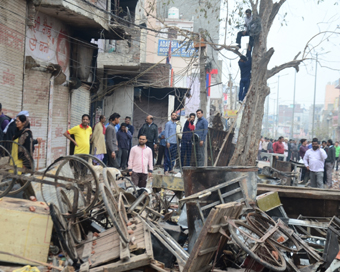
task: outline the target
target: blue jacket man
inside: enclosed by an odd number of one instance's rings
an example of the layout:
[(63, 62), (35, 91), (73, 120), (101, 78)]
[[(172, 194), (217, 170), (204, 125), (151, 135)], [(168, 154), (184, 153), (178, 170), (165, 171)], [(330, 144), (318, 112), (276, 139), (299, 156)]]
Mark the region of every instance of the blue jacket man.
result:
[(240, 87), (239, 94), (239, 101), (243, 101), (248, 91), (250, 83), (251, 75), (251, 68), (252, 64), (251, 51), (247, 50), (247, 57), (243, 56), (242, 55), (238, 63), (241, 73)]
[(203, 116), (203, 110), (199, 108), (196, 112), (196, 113), (198, 120), (196, 124), (196, 126), (195, 133), (199, 136), (199, 140), (196, 145), (197, 155), (197, 166), (204, 166), (204, 153), (206, 137), (208, 132), (208, 122)]
[(177, 125), (176, 121), (177, 119), (177, 115), (174, 111), (171, 115), (171, 120), (165, 124), (165, 134), (164, 132), (166, 144), (164, 163), (164, 172), (166, 176), (170, 173), (174, 173), (173, 169), (175, 161), (177, 158), (177, 144), (176, 129)]

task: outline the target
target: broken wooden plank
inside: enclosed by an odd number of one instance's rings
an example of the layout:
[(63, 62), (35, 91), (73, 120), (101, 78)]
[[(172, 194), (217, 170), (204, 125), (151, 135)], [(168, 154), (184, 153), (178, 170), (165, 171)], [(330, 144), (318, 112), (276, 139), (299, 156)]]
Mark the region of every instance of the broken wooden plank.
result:
[(211, 210), (200, 233), (198, 238), (186, 263), (184, 267), (183, 271), (189, 272), (208, 271), (211, 266), (209, 265), (215, 253), (218, 249), (217, 245), (222, 237), (222, 241), (221, 245), (223, 245), (227, 238), (221, 233), (219, 231), (220, 228), (227, 228), (226, 221), (225, 217), (233, 219), (238, 218), (243, 208), (243, 204), (236, 202), (230, 202), (232, 203), (222, 204), (217, 206)]
[(152, 258), (146, 254), (145, 253), (140, 255), (131, 257), (129, 261), (127, 262), (118, 261), (114, 263), (108, 264), (104, 266), (96, 267), (92, 269), (88, 270), (91, 272), (104, 272), (104, 269), (106, 269), (106, 272), (117, 272), (130, 271), (130, 270), (150, 265), (152, 262)]

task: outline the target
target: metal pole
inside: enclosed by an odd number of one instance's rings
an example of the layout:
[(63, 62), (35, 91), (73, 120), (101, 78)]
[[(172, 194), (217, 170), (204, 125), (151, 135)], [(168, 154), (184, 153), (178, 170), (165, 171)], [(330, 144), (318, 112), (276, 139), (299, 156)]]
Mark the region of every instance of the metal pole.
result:
[(314, 136), (314, 124), (315, 110), (315, 106), (316, 94), (316, 90), (317, 74), (317, 70), (318, 56), (318, 52), (316, 55), (316, 60), (315, 75), (315, 79), (314, 94), (313, 109), (312, 125), (312, 139)]
[(294, 88), (293, 103), (292, 117), (291, 130), (291, 137), (293, 140), (294, 136), (294, 122), (295, 106), (295, 102), (296, 86), (296, 76), (297, 72), (295, 70), (294, 83)]
[(207, 113), (207, 97), (206, 80), (205, 61), (205, 55), (204, 57), (205, 47), (205, 43), (204, 45), (201, 39), (201, 35), (199, 35), (199, 47), (200, 75), (200, 100), (201, 108), (203, 111), (203, 115), (206, 119)]
[(232, 93), (233, 86), (231, 78), (231, 74), (229, 74), (229, 81), (228, 83), (229, 87), (228, 85), (230, 92), (230, 110), (233, 110), (233, 91)]
[(267, 107), (266, 112), (267, 110), (266, 115), (266, 127), (267, 137), (269, 137), (269, 107), (270, 97), (268, 94), (267, 99), (267, 105), (266, 109)]
[(280, 75), (278, 75), (278, 80), (277, 95), (277, 109), (276, 120), (276, 124), (275, 137), (277, 140), (278, 136), (278, 132), (279, 118), (279, 85)]

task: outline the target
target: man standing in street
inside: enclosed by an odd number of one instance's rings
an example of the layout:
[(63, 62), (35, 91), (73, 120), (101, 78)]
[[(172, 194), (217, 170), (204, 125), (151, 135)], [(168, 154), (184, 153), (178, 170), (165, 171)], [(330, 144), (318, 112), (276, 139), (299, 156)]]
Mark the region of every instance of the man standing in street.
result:
[(130, 142), (132, 138), (132, 136), (125, 123), (122, 123), (118, 132), (117, 131), (118, 151), (118, 160), (120, 163), (120, 168), (124, 171), (127, 165), (128, 154), (129, 150)]
[(115, 113), (110, 116), (109, 120), (109, 124), (106, 129), (106, 135), (105, 133), (106, 139), (106, 144), (108, 159), (108, 166), (111, 167), (119, 168), (119, 165), (116, 159), (116, 153), (118, 150), (118, 146), (115, 126), (120, 123), (120, 115), (117, 113)]
[(158, 142), (158, 128), (156, 124), (154, 123), (153, 122), (153, 116), (149, 115), (148, 115), (146, 119), (146, 123), (141, 127), (138, 134), (138, 139), (140, 135), (144, 135), (147, 137), (147, 141), (146, 146), (148, 146), (152, 151), (153, 157), (154, 159), (155, 153), (154, 155), (154, 150), (157, 146)]
[(131, 134), (132, 137), (131, 138), (129, 146), (128, 155), (129, 156), (130, 151), (132, 147), (132, 139), (134, 132), (134, 127), (131, 123), (131, 117), (127, 116), (125, 118), (125, 122), (127, 129)]
[(165, 154), (164, 161), (164, 174), (167, 175), (170, 173), (174, 173), (173, 169), (175, 161), (177, 157), (177, 140), (176, 129), (177, 125), (176, 120), (177, 122), (177, 116), (176, 112), (172, 112), (171, 116), (171, 120), (166, 123), (164, 133), (166, 144)]
[[(275, 154), (279, 154), (283, 155), (285, 151), (284, 144), (283, 146), (284, 137), (282, 136), (280, 136), (278, 140), (279, 141), (276, 141), (273, 145), (273, 151)], [(276, 156), (276, 159), (283, 161), (283, 157), (280, 157)]]
[[(68, 139), (75, 145), (74, 152), (73, 154), (90, 154), (90, 140), (92, 133), (92, 129), (89, 125), (90, 121), (90, 117), (87, 113), (82, 116), (82, 123), (66, 131), (63, 135)], [(74, 176), (77, 180), (80, 177), (84, 177), (86, 173), (87, 169), (84, 164), (83, 164), (79, 162), (71, 162), (70, 165), (74, 170)], [(70, 136), (73, 135), (74, 139)]]
[(91, 139), (92, 147), (92, 151), (91, 153), (100, 160), (103, 161), (104, 157), (105, 153), (106, 155), (105, 135), (106, 130), (105, 125), (106, 119), (104, 115), (101, 115), (100, 118), (99, 122), (95, 125), (93, 132), (92, 138)]
[(196, 112), (196, 114), (198, 119), (196, 125), (195, 133), (198, 135), (199, 139), (197, 143), (196, 142), (197, 162), (197, 166), (199, 167), (204, 166), (204, 162), (205, 144), (206, 138), (208, 131), (208, 122), (203, 116), (203, 110), (199, 108)]
[[(66, 131), (63, 135), (68, 139), (74, 143), (75, 147), (74, 154), (89, 154), (90, 152), (90, 138), (92, 134), (92, 129), (89, 125), (90, 121), (90, 117), (87, 113), (82, 116), (82, 123)], [(75, 139), (74, 139), (69, 135), (74, 135)]]
[(312, 149), (307, 150), (303, 159), (305, 165), (308, 171), (310, 169), (310, 173), (311, 187), (318, 188), (324, 188), (323, 180), (324, 168), (324, 163), (327, 157), (327, 156), (326, 152), (322, 149), (320, 147), (319, 142), (317, 138), (313, 138), (312, 143)]
[(194, 122), (195, 118), (195, 114), (191, 113), (189, 117), (184, 126), (182, 135), (181, 146), (181, 163), (182, 167), (185, 166), (190, 166), (191, 155), (192, 147), (192, 143), (193, 135), (195, 128)]
[(158, 139), (159, 137), (158, 153), (156, 166), (161, 166), (162, 162), (165, 152), (166, 145), (165, 136), (165, 132), (164, 130), (159, 134)]
[(4, 114), (2, 111), (2, 105), (0, 102), (0, 126), (2, 131), (4, 131), (4, 130), (7, 126), (11, 120), (11, 118), (5, 115)]
[(270, 139), (269, 138), (267, 147), (268, 153), (273, 153), (273, 141), (272, 143), (273, 139)]
[(338, 171), (338, 161), (340, 153), (340, 148), (339, 143), (337, 140), (335, 143), (335, 149), (336, 165), (336, 171)]
[(327, 152), (327, 159), (325, 160), (325, 164), (326, 176), (327, 176), (326, 180), (326, 184), (328, 188), (331, 188), (332, 184), (332, 173), (334, 168), (335, 160), (335, 149), (333, 145), (333, 143), (331, 139), (330, 138), (327, 142), (328, 149)]
[(147, 183), (147, 177), (152, 178), (153, 166), (153, 159), (152, 150), (146, 145), (147, 139), (146, 135), (139, 135), (139, 145), (132, 147), (130, 154), (128, 165), (129, 171), (131, 178), (132, 182), (138, 187), (145, 188)]

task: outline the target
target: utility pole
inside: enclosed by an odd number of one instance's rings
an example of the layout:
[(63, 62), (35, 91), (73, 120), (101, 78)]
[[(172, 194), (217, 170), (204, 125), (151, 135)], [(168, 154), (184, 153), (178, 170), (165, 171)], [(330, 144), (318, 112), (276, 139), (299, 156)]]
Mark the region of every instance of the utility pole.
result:
[(295, 70), (294, 83), (294, 88), (293, 103), (292, 115), (291, 130), (290, 135), (291, 133), (291, 139), (295, 138), (294, 137), (294, 122), (295, 106), (295, 102), (296, 86), (296, 76), (297, 72)]
[(267, 101), (266, 109), (266, 123), (265, 121), (266, 125), (266, 131), (268, 138), (269, 136), (269, 118), (268, 120), (269, 116), (269, 106), (270, 98), (268, 94), (267, 99), (266, 103)]
[(312, 127), (312, 139), (314, 136), (314, 126), (315, 110), (315, 106), (316, 92), (316, 88), (317, 76), (317, 72), (318, 56), (318, 52), (316, 55), (316, 60), (315, 73), (315, 77), (314, 94), (313, 108)]
[(275, 137), (277, 140), (278, 136), (278, 132), (279, 116), (279, 85), (280, 75), (278, 75), (278, 80), (277, 95), (277, 109), (276, 120), (276, 124)]
[(233, 84), (231, 78), (232, 80), (231, 75), (230, 73), (229, 75), (229, 80), (228, 85), (230, 93), (229, 98), (230, 96), (230, 110), (233, 110), (233, 89), (232, 91), (233, 87)]
[(206, 119), (207, 113), (207, 95), (206, 80), (205, 61), (205, 54), (206, 44), (202, 42), (201, 36), (200, 34), (199, 47), (199, 58), (200, 64), (199, 62), (200, 68), (200, 102), (201, 108), (203, 111), (203, 115)]

